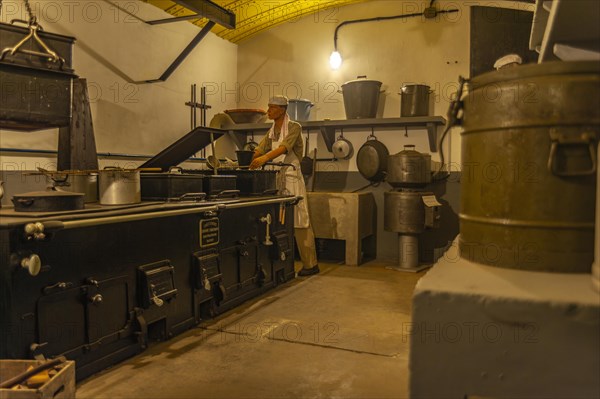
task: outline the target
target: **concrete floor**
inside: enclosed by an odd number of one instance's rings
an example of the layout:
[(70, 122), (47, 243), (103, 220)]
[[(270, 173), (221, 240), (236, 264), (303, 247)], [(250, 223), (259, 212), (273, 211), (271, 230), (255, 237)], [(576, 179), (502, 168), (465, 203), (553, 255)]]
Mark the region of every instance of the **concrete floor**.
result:
[(414, 286), (423, 273), (415, 274), (397, 272), (384, 268), (393, 264), (370, 262), (359, 267), (322, 263), (320, 275), (297, 279), (168, 341), (155, 344), (141, 354), (90, 378), (78, 384), (77, 395), (78, 399), (119, 398), (380, 398), (407, 398), (408, 337), (406, 331), (410, 322), (411, 299)]

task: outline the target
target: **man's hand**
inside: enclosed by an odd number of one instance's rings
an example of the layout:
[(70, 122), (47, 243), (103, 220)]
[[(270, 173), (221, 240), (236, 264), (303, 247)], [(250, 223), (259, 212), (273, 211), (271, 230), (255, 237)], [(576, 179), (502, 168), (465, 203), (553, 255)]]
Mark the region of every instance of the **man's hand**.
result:
[(266, 163), (268, 162), (268, 158), (267, 157), (263, 155), (264, 156), (260, 156), (253, 159), (249, 167), (249, 169), (257, 169), (261, 167)]

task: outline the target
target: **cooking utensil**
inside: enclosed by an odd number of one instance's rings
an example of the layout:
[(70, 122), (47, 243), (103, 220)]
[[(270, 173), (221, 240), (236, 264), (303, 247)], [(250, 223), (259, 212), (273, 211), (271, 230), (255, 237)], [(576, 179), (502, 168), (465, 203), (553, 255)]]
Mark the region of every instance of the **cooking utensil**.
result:
[(351, 158), (353, 154), (353, 146), (351, 142), (343, 137), (343, 130), (342, 128), (340, 135), (336, 141), (332, 146), (332, 151), (336, 159), (346, 160)]
[(175, 201), (190, 200), (190, 198), (197, 198), (199, 193), (203, 191), (203, 176), (195, 174), (188, 174), (182, 173), (182, 169), (178, 167), (171, 167), (168, 173), (145, 173), (141, 174), (141, 198), (144, 200), (160, 200)]
[(31, 192), (14, 195), (12, 199), (15, 211), (20, 212), (43, 212), (66, 211), (84, 209), (84, 194), (50, 190), (44, 191)]
[(304, 99), (290, 99), (288, 105), (287, 112), (291, 119), (295, 121), (308, 121), (310, 118), (310, 110), (314, 105), (311, 101)]
[(367, 137), (367, 141), (362, 145), (357, 154), (356, 161), (358, 170), (364, 178), (372, 182), (380, 182), (384, 180), (387, 173), (389, 152), (386, 146), (382, 142), (378, 141), (373, 132)]
[(405, 145), (404, 150), (394, 155), (390, 155), (388, 159), (387, 176), (388, 183), (394, 187), (421, 187), (431, 182), (431, 155), (416, 151), (414, 145)]
[(316, 171), (317, 152), (317, 148), (314, 149), (313, 160), (312, 176), (312, 180), (311, 185), (312, 183), (311, 191), (315, 191)]
[(356, 80), (348, 81), (342, 85), (342, 91), (346, 116), (347, 119), (375, 118), (377, 113), (382, 82), (374, 80), (369, 80), (364, 76), (358, 76)]
[(401, 94), (401, 105), (400, 116), (404, 117), (425, 116), (429, 115), (429, 97), (432, 92), (428, 85), (412, 84), (410, 85), (404, 85), (401, 89), (400, 96)]
[(300, 163), (300, 167), (303, 175), (307, 176), (312, 175), (313, 160), (308, 156), (309, 146), (309, 139), (310, 131), (307, 130), (307, 133), (305, 149), (305, 154)]
[(98, 202), (98, 173), (76, 174), (70, 174), (50, 173), (47, 177), (52, 187), (56, 190), (69, 192), (84, 193), (84, 201), (88, 203)]
[(103, 205), (114, 205), (135, 204), (141, 202), (141, 185), (140, 170), (136, 169), (123, 169), (115, 167), (107, 167), (103, 170), (99, 171), (99, 202)]
[(251, 164), (253, 156), (254, 156), (254, 151), (246, 150), (237, 150), (236, 153), (239, 167), (247, 167)]

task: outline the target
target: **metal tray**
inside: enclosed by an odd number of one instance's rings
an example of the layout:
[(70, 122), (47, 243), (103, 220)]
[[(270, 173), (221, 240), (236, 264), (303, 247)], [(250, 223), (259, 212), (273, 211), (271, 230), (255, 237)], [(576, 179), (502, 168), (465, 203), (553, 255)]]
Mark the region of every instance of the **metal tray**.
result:
[[(0, 52), (4, 52), (4, 56), (0, 61), (0, 80), (2, 84), (1, 90), (2, 98), (0, 108), (0, 127), (14, 130), (27, 131), (68, 126), (70, 122), (71, 112), (72, 81), (76, 76), (71, 68), (74, 38), (45, 32), (38, 32), (40, 39), (53, 51), (65, 61), (63, 62), (51, 62), (46, 58), (19, 51), (14, 54), (4, 49), (12, 49), (23, 39), (29, 35), (29, 29), (9, 24), (0, 23)], [(30, 40), (18, 48), (24, 51), (39, 52), (39, 45)]]

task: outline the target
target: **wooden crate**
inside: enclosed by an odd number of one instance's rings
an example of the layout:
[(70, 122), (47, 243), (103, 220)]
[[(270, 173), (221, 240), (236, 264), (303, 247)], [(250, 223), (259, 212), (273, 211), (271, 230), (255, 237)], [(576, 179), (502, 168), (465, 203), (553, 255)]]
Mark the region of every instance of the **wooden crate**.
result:
[[(75, 361), (67, 361), (56, 367), (60, 367), (60, 371), (42, 386), (36, 389), (24, 389), (20, 390), (0, 389), (0, 399), (66, 399), (75, 398), (76, 391), (75, 376)], [(0, 381), (5, 381), (27, 370), (28, 366), (38, 366), (40, 362), (33, 360), (0, 360)]]

